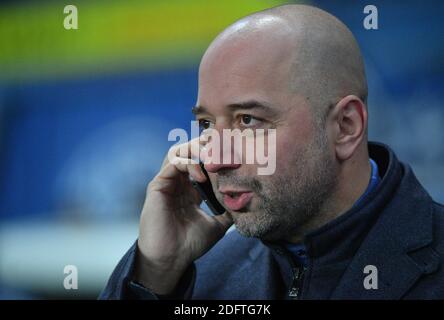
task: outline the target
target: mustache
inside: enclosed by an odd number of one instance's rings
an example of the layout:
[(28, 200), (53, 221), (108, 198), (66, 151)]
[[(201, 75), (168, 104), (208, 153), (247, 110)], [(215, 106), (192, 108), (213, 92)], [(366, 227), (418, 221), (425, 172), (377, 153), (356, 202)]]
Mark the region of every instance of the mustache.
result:
[(240, 176), (232, 172), (218, 172), (216, 184), (218, 189), (221, 186), (230, 185), (235, 186), (246, 189), (248, 189), (259, 194), (262, 190), (262, 185), (259, 180), (254, 177), (250, 177)]

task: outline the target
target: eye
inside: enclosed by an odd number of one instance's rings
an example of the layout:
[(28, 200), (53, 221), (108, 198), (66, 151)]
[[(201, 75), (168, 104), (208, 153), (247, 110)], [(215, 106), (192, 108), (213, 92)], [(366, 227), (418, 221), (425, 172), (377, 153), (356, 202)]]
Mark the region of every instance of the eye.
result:
[(213, 124), (212, 122), (211, 124), (211, 121), (205, 119), (201, 119), (197, 121), (199, 121), (199, 128), (201, 132), (204, 130), (212, 128)]
[(249, 127), (253, 127), (257, 125), (261, 122), (260, 120), (250, 115), (246, 114), (242, 115), (241, 114), (240, 121), (242, 126)]

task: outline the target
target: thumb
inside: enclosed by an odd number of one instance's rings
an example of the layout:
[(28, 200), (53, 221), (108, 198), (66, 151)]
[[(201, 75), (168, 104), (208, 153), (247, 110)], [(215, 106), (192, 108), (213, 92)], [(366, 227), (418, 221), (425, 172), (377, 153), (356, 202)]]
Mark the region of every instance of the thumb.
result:
[(225, 232), (231, 227), (233, 223), (233, 219), (230, 213), (226, 211), (224, 212), (226, 213), (219, 215), (214, 215), (213, 218), (217, 221), (221, 228), (223, 232)]

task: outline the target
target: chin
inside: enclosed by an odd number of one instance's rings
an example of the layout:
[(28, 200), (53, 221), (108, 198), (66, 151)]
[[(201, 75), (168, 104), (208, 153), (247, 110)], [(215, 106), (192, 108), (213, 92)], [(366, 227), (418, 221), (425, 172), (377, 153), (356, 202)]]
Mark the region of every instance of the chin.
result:
[(236, 228), (240, 234), (246, 237), (253, 237), (262, 239), (267, 240), (272, 238), (276, 238), (275, 234), (278, 228), (277, 225), (273, 227), (272, 221), (264, 221), (258, 218), (258, 212), (250, 211), (245, 212), (236, 212), (232, 215)]

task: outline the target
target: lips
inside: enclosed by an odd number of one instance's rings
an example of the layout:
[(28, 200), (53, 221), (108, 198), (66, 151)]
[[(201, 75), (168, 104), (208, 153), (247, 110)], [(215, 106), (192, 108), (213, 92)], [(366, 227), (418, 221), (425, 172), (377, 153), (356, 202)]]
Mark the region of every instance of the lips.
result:
[(251, 200), (253, 196), (253, 193), (249, 191), (239, 191), (223, 190), (225, 191), (220, 191), (224, 196), (223, 195), (223, 200), (226, 207), (233, 211), (238, 211), (248, 205)]

